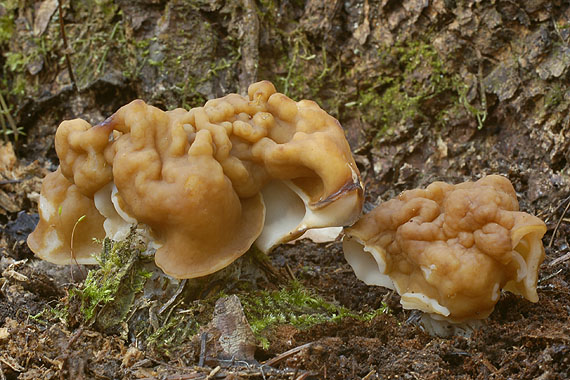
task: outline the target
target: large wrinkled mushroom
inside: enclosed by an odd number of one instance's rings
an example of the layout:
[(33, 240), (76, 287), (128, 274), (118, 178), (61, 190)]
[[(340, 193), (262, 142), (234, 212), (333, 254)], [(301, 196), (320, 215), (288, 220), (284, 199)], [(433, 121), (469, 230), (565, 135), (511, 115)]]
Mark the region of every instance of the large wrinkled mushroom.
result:
[(458, 322), (485, 318), (492, 312), (502, 289), (518, 294), (533, 302), (539, 301), (536, 290), (538, 269), (544, 258), (544, 250), (541, 240), (547, 228), (539, 218), (520, 211), (514, 189), (505, 177), (491, 175), (474, 182), (467, 182), (456, 185), (436, 182), (423, 189), (405, 191), (395, 199), (381, 204), (346, 231), (343, 245), (345, 256), (359, 278), (368, 284), (379, 285), (396, 290), (400, 294), (403, 307), (407, 309), (417, 309), (452, 322)]
[[(358, 171), (339, 123), (312, 101), (296, 102), (277, 92), (270, 82), (264, 81), (250, 85), (248, 98), (233, 94), (209, 101), (203, 106), (186, 111), (181, 109), (165, 112), (137, 100), (123, 107), (103, 123), (93, 127), (83, 120), (64, 121), (56, 132), (56, 150), (60, 159), (60, 177), (89, 202), (89, 211), (99, 211), (99, 220), (92, 220), (108, 237), (118, 240), (125, 237), (133, 225), (144, 226), (157, 248), (154, 261), (168, 274), (178, 278), (191, 278), (210, 274), (226, 266), (248, 250), (254, 242), (265, 253), (278, 244), (295, 239), (311, 228), (351, 225), (361, 213), (363, 191)], [(53, 261), (43, 242), (46, 234), (38, 228), (29, 238), (31, 249), (44, 259)], [(63, 222), (51, 228), (58, 232), (69, 230), (70, 225)], [(66, 198), (61, 197), (51, 202), (55, 208)], [(48, 221), (42, 213), (40, 227)]]

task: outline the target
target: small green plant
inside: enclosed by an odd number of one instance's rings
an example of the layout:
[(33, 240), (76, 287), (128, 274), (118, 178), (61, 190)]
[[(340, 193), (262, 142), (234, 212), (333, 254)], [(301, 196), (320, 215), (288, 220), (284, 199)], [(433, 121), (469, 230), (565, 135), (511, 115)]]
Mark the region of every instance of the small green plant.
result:
[(455, 87), (459, 97), (459, 103), (470, 113), (475, 117), (477, 121), (478, 129), (482, 129), (485, 121), (487, 117), (487, 110), (485, 104), (481, 107), (477, 107), (473, 105), (468, 101), (467, 96), (468, 86), (464, 83), (458, 80), (455, 82), (457, 83), (456, 87)]
[(69, 311), (67, 307), (59, 304), (55, 306), (48, 306), (38, 313), (34, 315), (30, 315), (29, 318), (34, 321), (40, 324), (45, 325), (52, 321), (56, 321), (64, 323), (68, 320), (69, 316)]

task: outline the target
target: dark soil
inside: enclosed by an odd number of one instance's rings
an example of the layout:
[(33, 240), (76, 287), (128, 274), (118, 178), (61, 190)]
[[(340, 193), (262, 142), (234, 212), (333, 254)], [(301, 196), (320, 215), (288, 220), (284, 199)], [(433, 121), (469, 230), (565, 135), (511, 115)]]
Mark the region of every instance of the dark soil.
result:
[[(570, 3), (560, 0), (500, 1), (351, 0), (347, 1), (245, 0), (192, 1), (168, 0), (61, 2), (68, 49), (61, 38), (57, 0), (0, 2), (0, 138), (5, 138), (0, 154), (0, 379), (212, 379), (217, 378), (314, 379), (570, 379), (570, 226), (567, 212), (570, 199)], [(294, 277), (305, 288), (329, 302), (362, 315), (387, 305), (390, 311), (368, 320), (349, 317), (304, 328), (279, 323), (265, 333), (269, 344), (264, 348), (259, 345), (251, 362), (210, 358), (200, 364), (202, 338), (198, 333), (182, 346), (167, 351), (140, 344), (132, 335), (100, 331), (78, 318), (43, 321), (41, 312), (70, 300), (69, 289), (82, 283), (85, 274), (75, 268), (57, 267), (36, 259), (24, 243), (37, 221), (37, 205), (42, 177), (59, 164), (52, 144), (56, 126), (64, 119), (80, 117), (92, 123), (100, 122), (122, 105), (137, 97), (163, 108), (200, 106), (207, 99), (245, 90), (256, 79), (268, 79), (294, 99), (311, 98), (340, 120), (345, 130), (366, 184), (366, 211), (405, 190), (442, 180), (456, 183), (490, 174), (505, 174), (516, 188), (522, 210), (543, 218), (549, 229), (543, 240), (547, 256), (539, 271), (539, 302), (534, 304), (505, 292), (490, 317), (469, 337), (438, 338), (427, 335), (417, 323), (417, 313), (401, 309), (398, 294), (359, 282), (344, 259), (340, 243), (317, 244), (305, 240), (279, 247), (271, 256), (271, 271), (279, 280), (255, 284), (270, 291)], [(16, 155), (6, 146), (10, 140)]]

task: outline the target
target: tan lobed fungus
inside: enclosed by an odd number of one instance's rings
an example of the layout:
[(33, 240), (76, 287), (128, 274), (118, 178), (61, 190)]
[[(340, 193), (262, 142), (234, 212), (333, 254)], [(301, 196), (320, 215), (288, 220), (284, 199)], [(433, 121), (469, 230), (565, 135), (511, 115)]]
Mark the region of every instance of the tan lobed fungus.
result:
[(104, 219), (95, 207), (93, 200), (81, 193), (78, 187), (65, 178), (59, 169), (43, 178), (39, 206), (40, 221), (33, 233), (29, 235), (27, 242), (30, 249), (43, 259), (58, 264), (96, 264), (92, 254), (100, 249), (94, 239), (102, 239), (105, 235), (103, 224)]
[[(132, 225), (144, 225), (157, 248), (155, 262), (168, 274), (178, 278), (192, 278), (212, 273), (226, 266), (248, 250), (254, 241), (262, 251), (267, 252), (277, 245), (296, 238), (311, 228), (350, 225), (361, 213), (363, 191), (358, 171), (339, 123), (312, 101), (304, 100), (296, 102), (277, 92), (270, 82), (264, 81), (250, 85), (247, 97), (231, 94), (188, 111), (180, 109), (165, 112), (137, 100), (123, 107), (103, 123), (93, 127), (83, 120), (65, 121), (59, 127), (56, 134), (56, 150), (60, 159), (61, 172), (68, 182), (99, 211), (99, 222), (108, 237), (118, 240), (126, 236)], [(51, 261), (51, 254), (38, 243), (29, 245), (41, 257)], [(30, 235), (29, 242), (41, 242), (45, 234), (35, 231)], [(60, 224), (53, 227), (56, 231), (69, 230), (69, 225)], [(47, 222), (41, 212), (42, 223)]]
[(547, 228), (539, 218), (520, 211), (514, 190), (508, 179), (494, 174), (473, 182), (467, 182), (456, 185), (436, 182), (423, 189), (405, 191), (396, 198), (381, 204), (351, 227), (346, 229), (343, 245), (345, 256), (359, 278), (368, 284), (379, 285), (396, 290), (400, 294), (403, 307), (407, 309), (419, 309), (436, 317), (456, 322), (485, 318), (491, 313), (503, 289), (519, 294), (533, 302), (539, 301), (536, 290), (538, 269), (544, 258), (544, 250), (541, 240)]

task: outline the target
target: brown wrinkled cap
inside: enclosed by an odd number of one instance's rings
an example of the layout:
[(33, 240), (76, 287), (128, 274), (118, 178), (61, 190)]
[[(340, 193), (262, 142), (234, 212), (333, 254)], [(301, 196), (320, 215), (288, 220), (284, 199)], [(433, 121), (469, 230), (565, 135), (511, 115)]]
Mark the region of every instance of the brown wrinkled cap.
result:
[(49, 174), (43, 180), (39, 205), (40, 222), (36, 228), (28, 237), (27, 242), (30, 249), (43, 259), (58, 264), (96, 264), (93, 255), (99, 253), (101, 247), (93, 239), (103, 239), (105, 235), (103, 224), (104, 219), (99, 213), (95, 207), (92, 199), (82, 194), (77, 187), (67, 180), (59, 170)]
[(92, 197), (95, 192), (112, 180), (112, 167), (107, 163), (103, 154), (104, 149), (108, 146), (109, 140), (109, 135), (112, 130), (109, 126), (104, 124), (93, 127), (85, 121), (80, 119), (62, 122), (56, 131), (55, 142), (56, 152), (60, 160), (60, 166), (62, 174), (69, 180), (79, 188), (84, 195)]
[(547, 228), (539, 218), (519, 211), (515, 192), (510, 182), (504, 177), (491, 175), (477, 181), (452, 185), (437, 181), (424, 189), (405, 191), (397, 198), (381, 204), (352, 227), (345, 230), (345, 256), (359, 278), (370, 284), (382, 285), (398, 290), (405, 308), (415, 308), (456, 321), (485, 318), (492, 312), (502, 288), (521, 295), (533, 302), (538, 300), (536, 289), (538, 269), (545, 256), (541, 239)]
[(125, 133), (114, 143), (113, 177), (125, 211), (139, 222), (148, 225), (161, 246), (156, 252), (155, 259), (158, 266), (171, 276), (179, 278), (198, 277), (214, 272), (228, 265), (247, 250), (262, 230), (264, 218), (264, 207), (259, 194), (240, 199), (218, 161), (214, 157), (215, 152), (212, 134), (207, 128), (193, 134), (191, 144), (179, 118), (185, 113), (178, 111), (166, 113), (139, 100), (122, 109), (110, 120), (113, 127)]
[(246, 251), (256, 239), (260, 249), (267, 251), (277, 244), (296, 238), (309, 228), (350, 225), (361, 213), (363, 192), (359, 174), (340, 124), (312, 101), (296, 102), (277, 92), (270, 82), (264, 81), (250, 85), (248, 98), (232, 94), (188, 111), (180, 109), (165, 112), (137, 100), (123, 107), (103, 123), (93, 127), (83, 120), (62, 122), (56, 134), (56, 148), (61, 164), (61, 172), (84, 196), (95, 200), (94, 204), (106, 218), (105, 227), (108, 237), (119, 236), (129, 224), (140, 223), (147, 226), (159, 247), (155, 256), (156, 262), (166, 273), (179, 278), (198, 277), (217, 271), (230, 263)]

